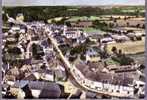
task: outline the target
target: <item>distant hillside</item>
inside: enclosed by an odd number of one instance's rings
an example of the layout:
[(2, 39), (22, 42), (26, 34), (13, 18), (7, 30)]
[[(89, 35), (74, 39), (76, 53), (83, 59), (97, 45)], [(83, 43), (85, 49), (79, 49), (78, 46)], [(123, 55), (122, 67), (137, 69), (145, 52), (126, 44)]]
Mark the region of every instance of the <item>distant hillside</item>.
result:
[[(39, 20), (46, 20), (50, 18), (58, 17), (75, 16), (91, 16), (108, 15), (112, 14), (116, 15), (118, 14), (121, 15), (134, 15), (138, 14), (144, 16), (144, 12), (141, 12), (141, 10), (144, 10), (144, 6), (97, 6), (99, 7), (95, 6), (46, 6), (40, 7), (42, 6), (38, 6), (36, 7), (3, 7), (3, 11), (13, 17), (14, 17), (19, 13), (23, 13), (26, 21)], [(129, 12), (129, 13), (126, 11), (124, 12), (123, 10), (134, 10), (133, 12)], [(7, 20), (6, 19), (5, 14), (3, 14), (3, 21)]]

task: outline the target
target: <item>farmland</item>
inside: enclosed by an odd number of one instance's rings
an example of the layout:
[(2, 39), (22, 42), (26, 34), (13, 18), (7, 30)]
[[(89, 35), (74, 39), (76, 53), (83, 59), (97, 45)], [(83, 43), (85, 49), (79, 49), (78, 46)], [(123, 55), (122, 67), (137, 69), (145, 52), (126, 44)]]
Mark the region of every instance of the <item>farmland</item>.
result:
[(112, 43), (107, 46), (107, 49), (109, 53), (112, 53), (111, 49), (113, 48), (111, 47), (115, 47), (114, 46), (118, 48), (119, 49), (120, 49), (126, 54), (133, 54), (140, 53), (144, 52), (145, 46), (145, 38), (142, 38), (142, 41), (129, 41), (122, 43)]

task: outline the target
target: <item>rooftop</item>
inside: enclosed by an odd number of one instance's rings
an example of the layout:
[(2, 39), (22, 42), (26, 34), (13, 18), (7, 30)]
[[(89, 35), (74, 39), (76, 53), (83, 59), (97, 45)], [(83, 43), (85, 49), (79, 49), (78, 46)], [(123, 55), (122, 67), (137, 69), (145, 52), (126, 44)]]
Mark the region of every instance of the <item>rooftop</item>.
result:
[(129, 86), (129, 84), (133, 84), (133, 78), (128, 78), (128, 76), (124, 74), (125, 75), (119, 76), (115, 74), (107, 73), (105, 73), (98, 71), (95, 72), (90, 70), (88, 66), (84, 64), (77, 64), (76, 66), (82, 73), (85, 77), (91, 80), (100, 82), (114, 84), (114, 85), (118, 85)]
[(48, 82), (34, 81), (30, 81), (22, 80), (20, 81), (16, 81), (14, 85), (11, 87), (16, 88), (22, 87), (20, 88), (22, 88), (26, 86), (28, 83), (29, 88), (35, 90), (40, 90), (41, 91), (39, 95), (40, 98), (56, 98), (60, 97), (61, 93), (61, 91), (59, 85), (55, 83)]

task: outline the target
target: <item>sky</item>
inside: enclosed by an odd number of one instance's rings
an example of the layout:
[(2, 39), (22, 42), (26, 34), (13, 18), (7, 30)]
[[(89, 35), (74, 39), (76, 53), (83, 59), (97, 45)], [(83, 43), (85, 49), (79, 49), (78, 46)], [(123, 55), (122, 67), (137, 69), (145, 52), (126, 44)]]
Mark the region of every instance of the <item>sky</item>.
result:
[(145, 5), (145, 0), (2, 0), (2, 5), (5, 6), (46, 6), (61, 5), (96, 5), (94, 6), (99, 5)]

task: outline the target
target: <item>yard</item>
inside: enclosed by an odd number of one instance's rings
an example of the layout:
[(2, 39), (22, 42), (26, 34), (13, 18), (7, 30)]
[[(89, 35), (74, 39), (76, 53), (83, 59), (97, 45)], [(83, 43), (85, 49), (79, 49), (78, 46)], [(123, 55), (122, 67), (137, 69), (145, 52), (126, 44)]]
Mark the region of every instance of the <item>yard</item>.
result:
[(108, 44), (107, 48), (108, 52), (108, 53), (112, 53), (111, 49), (113, 48), (111, 47), (115, 47), (114, 46), (118, 49), (121, 49), (123, 53), (128, 54), (133, 54), (140, 53), (146, 51), (144, 50), (145, 48), (145, 38), (143, 38), (142, 41), (137, 41), (131, 42), (133, 41), (129, 41), (122, 43), (114, 43)]
[(85, 28), (83, 29), (87, 34), (92, 35), (93, 33), (96, 34), (94, 33), (100, 34), (101, 34), (101, 35), (106, 33), (107, 32), (101, 31), (101, 30), (90, 27), (89, 28)]

